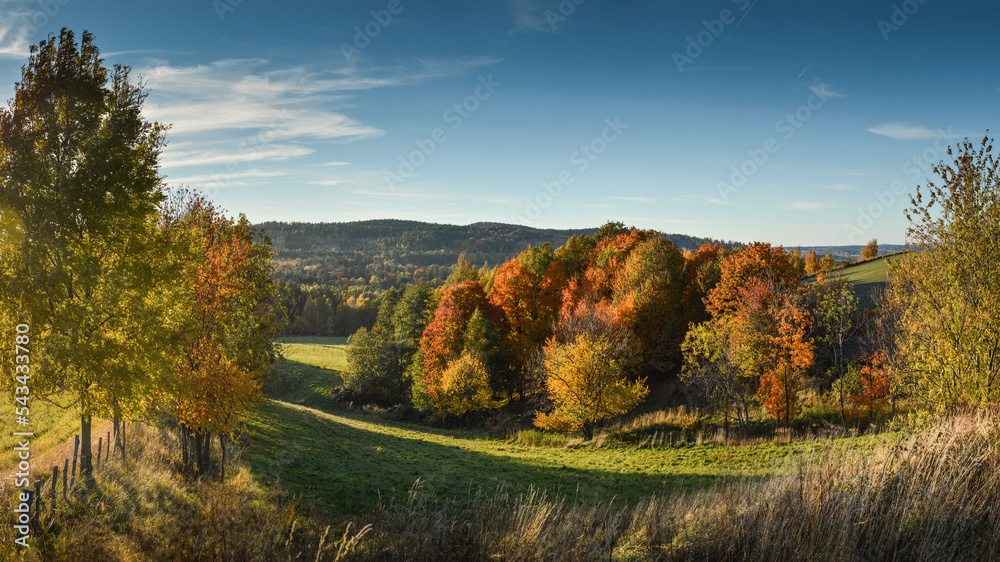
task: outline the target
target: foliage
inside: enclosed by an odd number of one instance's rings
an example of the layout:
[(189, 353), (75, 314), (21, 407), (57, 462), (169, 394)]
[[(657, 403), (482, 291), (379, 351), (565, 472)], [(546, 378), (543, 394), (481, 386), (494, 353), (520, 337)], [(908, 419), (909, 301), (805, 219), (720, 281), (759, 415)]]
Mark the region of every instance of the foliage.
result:
[(458, 415), (491, 407), (493, 403), (493, 394), (490, 385), (490, 376), (483, 362), (474, 353), (464, 353), (461, 357), (449, 364), (441, 377), (439, 406), (447, 412)]
[(631, 382), (626, 380), (620, 359), (628, 355), (622, 344), (606, 338), (593, 338), (588, 334), (580, 334), (572, 343), (561, 344), (553, 340), (546, 345), (544, 353), (544, 369), (547, 390), (554, 401), (554, 410), (550, 413), (540, 413), (536, 415), (535, 424), (540, 427), (562, 431), (575, 431), (583, 429), (588, 440), (592, 435), (592, 424), (603, 419), (628, 412), (638, 404), (648, 393), (643, 380)]
[(466, 341), (465, 332), (469, 320), (477, 309), (496, 326), (503, 326), (502, 314), (488, 299), (477, 281), (468, 281), (446, 289), (436, 310), (434, 318), (424, 331), (420, 342), (423, 377), (421, 380), (428, 395), (436, 402), (441, 399), (440, 381), (445, 370), (451, 362), (459, 357), (464, 349)]
[(752, 278), (766, 278), (784, 287), (795, 287), (799, 281), (786, 253), (781, 247), (775, 248), (766, 243), (755, 242), (728, 255), (720, 264), (721, 272), (719, 282), (706, 297), (706, 310), (714, 316), (729, 314), (735, 309), (742, 289), (746, 287)]
[(651, 371), (661, 373), (674, 372), (680, 367), (680, 345), (687, 325), (682, 314), (681, 302), (684, 285), (684, 273), (685, 261), (680, 251), (671, 243), (659, 237), (651, 237), (634, 248), (627, 256), (612, 283), (612, 301), (622, 322), (631, 328), (637, 338), (645, 366)]
[(686, 323), (706, 321), (708, 317), (704, 301), (710, 291), (717, 285), (721, 278), (721, 261), (725, 256), (726, 250), (719, 244), (704, 244), (685, 262), (685, 283), (682, 304)]
[(804, 257), (801, 252), (801, 247), (797, 246), (793, 251), (789, 253), (789, 260), (792, 267), (795, 272), (800, 278), (806, 276), (806, 262)]
[(806, 274), (811, 275), (818, 273), (821, 269), (820, 261), (815, 250), (810, 250), (807, 254), (805, 259), (804, 266)]
[(738, 424), (744, 433), (749, 431), (750, 412), (758, 382), (754, 374), (741, 368), (742, 360), (735, 345), (732, 321), (725, 316), (690, 327), (682, 346), (684, 365), (680, 377), (683, 382), (698, 389), (719, 409), (723, 410), (727, 422), (731, 413), (735, 415)]
[(894, 261), (888, 300), (899, 310), (896, 352), (919, 398), (932, 409), (941, 411), (972, 406), (989, 406), (1000, 401), (1000, 319), (1000, 247), (995, 243), (1000, 237), (1000, 188), (997, 170), (1000, 163), (992, 153), (992, 141), (986, 136), (978, 149), (968, 139), (948, 151), (953, 162), (937, 164), (933, 171), (941, 178), (918, 189), (906, 213), (910, 221), (908, 236), (920, 250), (907, 259)]
[(819, 270), (824, 272), (832, 270), (836, 265), (836, 261), (832, 254), (833, 253), (829, 253), (821, 259), (819, 263)]
[(271, 254), (268, 244), (241, 215), (237, 221), (229, 218), (202, 197), (179, 195), (164, 208), (163, 229), (172, 235), (189, 270), (185, 277), (192, 284), (183, 305), (185, 312), (182, 321), (182, 348), (177, 356), (175, 370), (176, 381), (172, 388), (172, 402), (177, 420), (188, 428), (202, 434), (232, 434), (245, 411), (261, 399), (261, 380), (276, 356), (272, 340), (275, 334), (276, 302), (273, 285), (269, 278)]
[(818, 300), (815, 311), (819, 327), (822, 331), (822, 338), (832, 352), (836, 374), (842, 421), (846, 429), (844, 358), (844, 349), (850, 339), (858, 329), (857, 310), (857, 300), (851, 287), (843, 277), (823, 283), (818, 283), (814, 289), (818, 292)]
[(862, 258), (866, 260), (874, 258), (878, 255), (878, 244), (877, 239), (871, 239), (862, 250)]
[(164, 238), (155, 227), (157, 205), (164, 199), (158, 165), (166, 127), (144, 120), (142, 113), (147, 91), (131, 82), (129, 67), (106, 68), (90, 33), (84, 32), (78, 45), (73, 32), (65, 29), (32, 47), (9, 106), (0, 111), (0, 212), (4, 238), (0, 247), (0, 298), (9, 314), (31, 326), (32, 357), (37, 366), (32, 379), (33, 393), (72, 390), (80, 400), (81, 432), (87, 439), (82, 452), (84, 472), (90, 471), (90, 416), (144, 418), (148, 401), (169, 375), (178, 328), (176, 295), (183, 290), (176, 271)]

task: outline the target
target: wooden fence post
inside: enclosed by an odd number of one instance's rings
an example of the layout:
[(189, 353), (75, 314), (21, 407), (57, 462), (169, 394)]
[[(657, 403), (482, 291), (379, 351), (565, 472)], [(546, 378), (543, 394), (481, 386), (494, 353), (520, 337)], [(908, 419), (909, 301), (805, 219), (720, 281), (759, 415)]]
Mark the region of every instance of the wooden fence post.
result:
[(40, 480), (35, 480), (34, 484), (35, 506), (35, 519), (40, 529), (42, 519), (41, 518), (41, 511), (42, 507), (41, 502), (42, 497), (41, 488), (42, 484)]
[(99, 438), (99, 440), (97, 450), (97, 455), (95, 465), (95, 467), (100, 464), (101, 457), (101, 453), (103, 446), (103, 438)]
[(75, 435), (74, 450), (71, 476), (70, 485), (72, 488), (75, 484), (75, 476), (77, 464), (79, 447), (80, 443), (80, 439), (79, 435)]
[(109, 430), (107, 433), (106, 445), (107, 443), (106, 461), (109, 461), (111, 459), (112, 449), (111, 433)]
[(51, 497), (51, 519), (54, 523), (56, 512), (56, 506), (57, 498), (56, 491), (58, 479), (58, 466), (54, 465), (52, 469)]
[(67, 501), (67, 481), (69, 465), (69, 458), (64, 459), (63, 480), (63, 497), (64, 501)]

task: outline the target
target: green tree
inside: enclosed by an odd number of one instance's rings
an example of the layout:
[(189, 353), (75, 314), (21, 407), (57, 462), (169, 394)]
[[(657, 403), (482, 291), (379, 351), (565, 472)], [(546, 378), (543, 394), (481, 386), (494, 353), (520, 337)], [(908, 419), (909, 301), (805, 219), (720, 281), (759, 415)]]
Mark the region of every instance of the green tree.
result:
[(0, 295), (9, 311), (32, 327), (34, 361), (33, 391), (39, 394), (64, 389), (76, 394), (81, 410), (81, 471), (88, 476), (91, 470), (91, 417), (97, 415), (119, 418), (145, 418), (146, 400), (170, 373), (172, 340), (176, 340), (176, 304), (173, 298), (180, 285), (156, 225), (157, 206), (163, 199), (159, 162), (166, 127), (146, 121), (141, 115), (147, 92), (131, 81), (129, 67), (117, 65), (107, 70), (90, 33), (84, 32), (78, 45), (72, 31), (64, 30), (32, 47), (9, 106), (0, 111), (0, 211), (6, 224), (20, 224), (19, 236), (6, 235)]
[(555, 250), (554, 255), (556, 260), (563, 264), (567, 276), (574, 277), (581, 274), (586, 270), (588, 258), (596, 246), (596, 243), (592, 237), (585, 235), (579, 236), (571, 236), (564, 245)]
[(829, 346), (832, 353), (837, 377), (837, 384), (844, 431), (847, 432), (847, 426), (845, 404), (846, 385), (844, 365), (844, 348), (859, 326), (856, 319), (857, 303), (852, 287), (846, 280), (838, 279), (832, 281), (818, 284), (818, 301), (814, 311), (822, 332), (822, 340)]
[(757, 378), (741, 368), (742, 360), (732, 338), (733, 327), (729, 318), (722, 317), (710, 320), (694, 326), (688, 332), (682, 346), (684, 365), (680, 375), (682, 381), (703, 393), (713, 405), (723, 411), (725, 429), (728, 433), (730, 415), (734, 415), (741, 431), (747, 435), (749, 431), (750, 409), (756, 393)]
[(921, 400), (932, 409), (944, 411), (973, 406), (990, 406), (1000, 402), (1000, 285), (1000, 185), (997, 169), (1000, 162), (992, 153), (992, 139), (985, 136), (979, 149), (967, 139), (947, 151), (952, 162), (936, 164), (933, 172), (941, 178), (918, 188), (907, 211), (909, 221), (908, 238), (918, 250), (893, 264), (888, 297), (891, 305), (899, 307), (896, 353), (905, 360), (904, 369)]
[(794, 271), (800, 277), (806, 277), (806, 261), (804, 256), (802, 255), (801, 248), (797, 246), (789, 255), (789, 260)]

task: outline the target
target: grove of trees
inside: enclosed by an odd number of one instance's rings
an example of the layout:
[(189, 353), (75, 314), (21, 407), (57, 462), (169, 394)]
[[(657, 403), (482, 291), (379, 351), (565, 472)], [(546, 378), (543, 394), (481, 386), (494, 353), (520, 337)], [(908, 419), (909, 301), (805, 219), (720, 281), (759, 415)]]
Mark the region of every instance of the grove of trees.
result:
[[(128, 66), (105, 67), (91, 34), (84, 31), (78, 44), (73, 31), (64, 30), (32, 47), (10, 105), (0, 110), (0, 316), (5, 335), (16, 325), (28, 326), (31, 374), (20, 382), (6, 376), (1, 384), (27, 387), (26, 405), (56, 393), (70, 393), (81, 414), (81, 470), (91, 473), (90, 427), (94, 416), (131, 421), (173, 419), (185, 428), (184, 454), (188, 454), (188, 431), (198, 443), (190, 457), (203, 469), (211, 436), (231, 433), (242, 413), (260, 397), (260, 379), (273, 358), (277, 300), (270, 274), (272, 265), (268, 241), (242, 217), (233, 221), (202, 198), (188, 194), (166, 195), (158, 166), (167, 126), (145, 120), (141, 112), (148, 92), (132, 80)], [(5, 354), (2, 360), (14, 372), (13, 356)]]

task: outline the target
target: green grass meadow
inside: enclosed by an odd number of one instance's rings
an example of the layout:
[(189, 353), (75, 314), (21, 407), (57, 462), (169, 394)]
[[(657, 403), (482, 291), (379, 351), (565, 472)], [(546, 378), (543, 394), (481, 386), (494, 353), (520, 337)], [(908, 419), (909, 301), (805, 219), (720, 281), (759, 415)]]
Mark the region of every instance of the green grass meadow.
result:
[(774, 442), (740, 447), (709, 444), (642, 448), (633, 446), (599, 447), (589, 444), (546, 447), (534, 447), (477, 433), (447, 430), (388, 420), (339, 407), (323, 394), (340, 383), (339, 369), (343, 367), (344, 346), (318, 342), (286, 345), (284, 362), (277, 367), (296, 379), (280, 396), (261, 405), (248, 420), (244, 456), (254, 473), (267, 482), (280, 482), (313, 507), (344, 515), (371, 511), (381, 502), (403, 501), (418, 478), (424, 490), (442, 501), (466, 501), (478, 491), (491, 492), (500, 488), (517, 494), (537, 490), (553, 496), (594, 504), (611, 500), (632, 502), (651, 496), (705, 488), (725, 479), (760, 477), (781, 471), (791, 459), (839, 446), (837, 441)]

